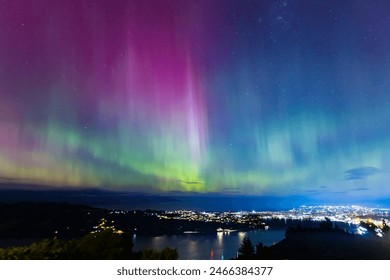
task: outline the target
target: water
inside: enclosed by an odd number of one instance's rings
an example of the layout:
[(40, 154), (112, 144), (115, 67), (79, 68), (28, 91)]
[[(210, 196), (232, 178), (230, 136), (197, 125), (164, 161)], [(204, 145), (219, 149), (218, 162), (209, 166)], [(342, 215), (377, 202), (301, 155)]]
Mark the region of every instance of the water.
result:
[(154, 237), (152, 236), (133, 236), (134, 248), (135, 251), (139, 250), (148, 249), (162, 250), (166, 247), (177, 248), (179, 253), (179, 259), (202, 259), (206, 260), (213, 259), (228, 259), (236, 257), (238, 249), (242, 241), (245, 236), (249, 237), (254, 245), (258, 242), (262, 242), (265, 245), (269, 246), (283, 239), (284, 238), (285, 230), (259, 230), (246, 232), (239, 231), (228, 233), (219, 233), (207, 234), (195, 233), (176, 235), (166, 235)]

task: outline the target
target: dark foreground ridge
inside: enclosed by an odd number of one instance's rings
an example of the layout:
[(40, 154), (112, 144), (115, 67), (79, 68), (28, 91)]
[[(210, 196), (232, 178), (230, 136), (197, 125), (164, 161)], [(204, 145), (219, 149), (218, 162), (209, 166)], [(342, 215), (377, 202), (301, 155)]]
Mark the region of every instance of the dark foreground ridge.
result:
[(277, 259), (308, 260), (356, 260), (360, 259), (365, 260), (390, 260), (390, 243), (389, 228), (385, 223), (382, 228), (385, 237), (380, 237), (375, 234), (376, 225), (362, 222), (362, 225), (369, 229), (366, 235), (362, 235), (352, 234), (335, 226), (328, 220), (321, 223), (319, 228), (304, 228), (299, 226), (295, 228), (290, 228), (286, 231), (285, 238), (276, 244), (268, 247), (259, 242), (255, 247), (248, 238), (244, 238), (240, 248), (238, 259)]

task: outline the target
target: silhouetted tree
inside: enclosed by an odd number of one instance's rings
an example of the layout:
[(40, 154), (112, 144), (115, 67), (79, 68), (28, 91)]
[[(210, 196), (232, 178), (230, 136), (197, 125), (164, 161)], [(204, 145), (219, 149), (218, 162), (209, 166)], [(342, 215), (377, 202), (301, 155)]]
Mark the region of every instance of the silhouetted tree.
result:
[(133, 249), (132, 236), (128, 233), (118, 234), (109, 229), (96, 233), (91, 233), (85, 236), (78, 241), (75, 245), (74, 251), (78, 254), (72, 258), (75, 259), (79, 258), (82, 259), (109, 259), (113, 260), (118, 259), (131, 259), (133, 256), (132, 247)]
[(258, 255), (262, 252), (265, 247), (263, 243), (262, 242), (258, 242), (256, 245), (256, 255)]
[(13, 247), (4, 249), (0, 249), (0, 259), (7, 260), (21, 260), (38, 259), (42, 260), (59, 259), (69, 259), (71, 254), (70, 251), (73, 247), (73, 241), (64, 241), (56, 239), (45, 239), (37, 243), (34, 243), (29, 246), (21, 247)]
[(320, 222), (319, 225), (320, 229), (325, 230), (329, 230), (329, 231), (333, 229), (333, 224), (331, 220), (327, 217), (325, 217), (325, 221)]
[(376, 230), (377, 226), (369, 220), (365, 220), (367, 221), (362, 221), (360, 222), (360, 226), (361, 226), (367, 229), (367, 233), (370, 235), (376, 235)]
[(382, 219), (382, 229), (383, 233), (388, 234), (390, 231), (390, 227), (389, 227), (384, 219)]
[(269, 247), (265, 246), (264, 245), (262, 242), (260, 242), (256, 244), (256, 248), (255, 257), (257, 259), (262, 259), (260, 260), (269, 259), (270, 257), (270, 251)]
[(238, 252), (238, 258), (241, 259), (249, 259), (253, 258), (255, 253), (255, 249), (251, 241), (248, 237), (244, 237), (244, 239), (243, 239), (239, 249)]

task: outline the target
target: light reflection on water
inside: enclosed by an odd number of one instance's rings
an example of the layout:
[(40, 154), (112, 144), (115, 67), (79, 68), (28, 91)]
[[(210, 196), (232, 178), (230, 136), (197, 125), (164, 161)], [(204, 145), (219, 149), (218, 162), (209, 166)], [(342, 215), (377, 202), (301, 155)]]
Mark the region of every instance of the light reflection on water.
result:
[(156, 237), (135, 235), (133, 236), (134, 250), (152, 249), (161, 250), (166, 247), (177, 248), (179, 252), (179, 259), (229, 259), (234, 257), (237, 255), (237, 251), (244, 237), (248, 236), (254, 245), (258, 242), (261, 242), (265, 245), (269, 246), (283, 239), (284, 238), (285, 230), (258, 230), (260, 231), (240, 232), (236, 232), (224, 233), (220, 232), (212, 234), (206, 234), (196, 233), (176, 235), (165, 235)]

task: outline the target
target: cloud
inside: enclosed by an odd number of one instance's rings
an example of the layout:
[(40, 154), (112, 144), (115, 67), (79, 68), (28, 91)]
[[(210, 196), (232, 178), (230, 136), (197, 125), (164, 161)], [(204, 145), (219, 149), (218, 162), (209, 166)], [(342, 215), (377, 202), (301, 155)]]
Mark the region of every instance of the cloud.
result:
[(317, 193), (318, 193), (321, 191), (314, 189), (309, 189), (311, 190), (306, 190), (306, 192), (310, 193), (314, 193), (312, 194)]
[(350, 190), (352, 191), (365, 191), (370, 189), (365, 187), (359, 187), (361, 188), (356, 188)]
[(356, 180), (365, 179), (369, 176), (374, 175), (380, 172), (380, 169), (373, 167), (360, 167), (358, 168), (350, 169), (344, 172), (346, 175), (346, 180)]
[(0, 177), (0, 182), (15, 182), (19, 179), (15, 178), (5, 177)]
[(223, 190), (230, 190), (228, 191), (235, 190), (240, 190), (240, 188), (236, 187), (224, 187)]
[(339, 191), (335, 191), (331, 193), (338, 194), (344, 194), (357, 191), (366, 191), (370, 190), (369, 188), (365, 187), (359, 187), (355, 188), (349, 189)]
[(192, 181), (178, 180), (177, 181), (187, 184), (202, 184), (202, 182)]
[(225, 187), (222, 189), (222, 193), (226, 194), (230, 193), (228, 194), (239, 194), (240, 192), (240, 188), (236, 187)]

